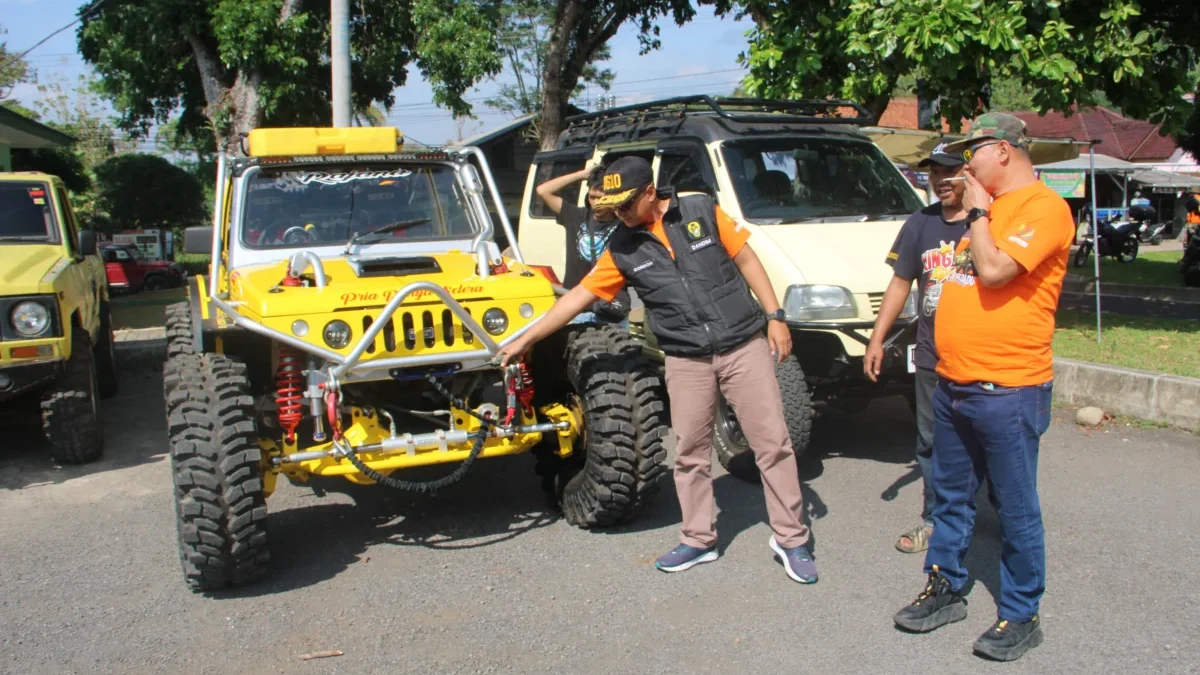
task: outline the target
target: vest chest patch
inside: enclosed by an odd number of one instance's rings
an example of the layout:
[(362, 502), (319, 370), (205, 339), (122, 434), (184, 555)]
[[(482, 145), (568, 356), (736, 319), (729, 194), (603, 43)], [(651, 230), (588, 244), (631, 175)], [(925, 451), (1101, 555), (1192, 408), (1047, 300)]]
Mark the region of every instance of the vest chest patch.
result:
[(690, 245), (691, 251), (695, 252), (695, 251), (711, 246), (715, 243), (713, 237), (710, 236), (705, 238)]
[(646, 269), (654, 265), (654, 260), (649, 261), (645, 262), (638, 265), (632, 269), (631, 273), (637, 273)]

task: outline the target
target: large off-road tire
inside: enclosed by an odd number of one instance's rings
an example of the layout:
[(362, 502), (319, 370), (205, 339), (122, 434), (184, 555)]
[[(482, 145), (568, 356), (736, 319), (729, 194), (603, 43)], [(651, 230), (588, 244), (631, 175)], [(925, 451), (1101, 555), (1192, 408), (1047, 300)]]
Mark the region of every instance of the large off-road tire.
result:
[(542, 476), (544, 488), (550, 493), (570, 524), (583, 528), (602, 527), (629, 521), (659, 490), (666, 475), (664, 438), (666, 430), (661, 394), (661, 381), (635, 341), (626, 332), (614, 326), (597, 326), (584, 329), (575, 336), (566, 349), (566, 375), (575, 393), (573, 402), (583, 411), (584, 425), (573, 454), (565, 459), (558, 458), (547, 446), (537, 451), (537, 471)]
[(107, 399), (116, 395), (118, 391), (118, 369), (111, 315), (111, 307), (109, 303), (102, 302), (100, 312), (101, 323), (97, 343), (95, 347), (95, 357), (98, 380), (98, 387), (100, 396)]
[(190, 304), (188, 300), (168, 305), (165, 309), (165, 330), (167, 342), (167, 351), (168, 359), (183, 355), (197, 353), (194, 342), (194, 335)]
[(263, 455), (259, 446), (249, 381), (244, 364), (221, 354), (186, 354), (169, 359), (164, 366), (164, 382), (180, 556), (186, 582), (193, 591), (210, 591), (251, 582), (264, 575), (268, 561), (267, 518), (263, 479)]
[[(812, 403), (803, 371), (796, 357), (790, 354), (783, 362), (776, 364), (776, 375), (782, 398), (786, 423), (797, 461), (802, 462), (810, 442), (813, 413)], [(732, 409), (722, 396), (719, 402), (713, 433), (713, 446), (719, 462), (731, 475), (748, 482), (759, 482), (761, 478), (751, 449), (743, 434)]]
[(49, 454), (54, 461), (61, 464), (82, 464), (94, 461), (102, 455), (104, 444), (99, 408), (100, 386), (92, 344), (86, 332), (75, 326), (72, 331), (71, 356), (66, 362), (64, 371), (56, 380), (52, 388), (44, 394), (40, 403), (43, 432), (49, 445)]

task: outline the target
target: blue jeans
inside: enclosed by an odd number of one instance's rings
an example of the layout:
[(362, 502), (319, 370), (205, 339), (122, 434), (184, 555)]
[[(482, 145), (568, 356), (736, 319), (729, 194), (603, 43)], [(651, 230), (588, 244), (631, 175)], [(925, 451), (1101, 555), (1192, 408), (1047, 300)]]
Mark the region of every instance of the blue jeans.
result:
[(926, 574), (936, 565), (956, 593), (966, 584), (968, 571), (963, 564), (973, 532), (976, 509), (975, 494), (986, 476), (990, 481), (1001, 528), (1002, 548), (998, 618), (1015, 622), (1027, 622), (1037, 614), (1045, 586), (1044, 531), (1037, 488), (1038, 442), (1050, 425), (1052, 384), (1010, 388), (976, 383), (960, 385), (940, 377), (933, 399), (935, 425), (932, 475), (935, 499), (932, 517), (934, 526), (925, 562)]
[[(596, 323), (599, 324), (611, 324), (614, 322), (599, 319), (594, 312), (586, 311), (577, 315), (570, 321), (568, 325)], [(629, 329), (629, 320), (626, 318), (615, 324), (624, 329)]]

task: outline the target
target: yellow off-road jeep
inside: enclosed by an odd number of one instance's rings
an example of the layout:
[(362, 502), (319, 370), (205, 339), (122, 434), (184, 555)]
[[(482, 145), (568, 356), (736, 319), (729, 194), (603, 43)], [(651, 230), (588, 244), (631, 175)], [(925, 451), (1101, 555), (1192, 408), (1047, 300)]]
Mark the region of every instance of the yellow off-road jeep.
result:
[[(168, 359), (163, 370), (182, 567), (187, 583), (196, 591), (250, 582), (264, 573), (268, 559), (266, 501), (281, 474), (299, 485), (314, 477), (341, 476), (353, 482), (429, 493), (457, 481), (479, 460), (532, 451), (541, 482), (570, 523), (586, 528), (628, 521), (655, 492), (666, 471), (661, 384), (653, 367), (627, 332), (593, 325), (562, 332), (533, 351), (530, 359), (499, 368), (497, 353), (541, 318), (557, 298), (549, 276), (523, 263), (519, 246), (504, 258), (495, 243), (486, 198), (498, 199), (486, 161), (476, 147), (405, 153), (398, 130), (389, 128), (258, 129), (247, 135), (247, 157), (220, 157), (214, 225), (186, 232), (185, 250), (213, 255), (209, 275), (190, 279), (189, 301), (167, 308)], [(455, 467), (439, 479), (416, 481), (406, 470), (435, 465)], [(503, 227), (515, 243), (502, 207), (496, 203)]]
[[(793, 335), (793, 355), (777, 367), (792, 443), (798, 456), (807, 451), (815, 405), (831, 405), (848, 412), (863, 411), (874, 397), (914, 393), (915, 290), (886, 340), (883, 370), (878, 385), (863, 376), (862, 360), (892, 270), (883, 261), (905, 219), (925, 204), (925, 199), (861, 128), (875, 123), (865, 108), (846, 101), (794, 101), (683, 96), (571, 116), (555, 150), (537, 154), (529, 171), (519, 226), (519, 241), (529, 262), (563, 272), (564, 230), (534, 190), (539, 183), (583, 168), (589, 160), (607, 164), (623, 156), (639, 156), (652, 163), (657, 185), (680, 194), (706, 193), (742, 227), (752, 232), (748, 243), (762, 261)], [(732, 408), (722, 402), (712, 431), (716, 456), (733, 475), (757, 481), (758, 470)], [(632, 316), (633, 332), (644, 340), (647, 353), (661, 361), (650, 325)], [(583, 206), (585, 189), (562, 195)]]
[(66, 465), (91, 462), (103, 454), (103, 438), (98, 399), (114, 395), (117, 389), (116, 363), (104, 266), (97, 254), (95, 233), (78, 229), (62, 179), (40, 172), (0, 173), (0, 403), (9, 407), (14, 399), (36, 396), (40, 399), (42, 425), (52, 460)]

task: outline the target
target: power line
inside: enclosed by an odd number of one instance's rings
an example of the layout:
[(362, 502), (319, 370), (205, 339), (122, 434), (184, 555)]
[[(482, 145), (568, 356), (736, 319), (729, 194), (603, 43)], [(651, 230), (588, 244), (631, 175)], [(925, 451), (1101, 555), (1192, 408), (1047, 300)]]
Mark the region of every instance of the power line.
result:
[(96, 0), (81, 12), (78, 18), (43, 38), (22, 53), (12, 57), (0, 65), (0, 69), (6, 68), (12, 64), (23, 59), (26, 55), (58, 34), (74, 26), (92, 14), (109, 0)]

